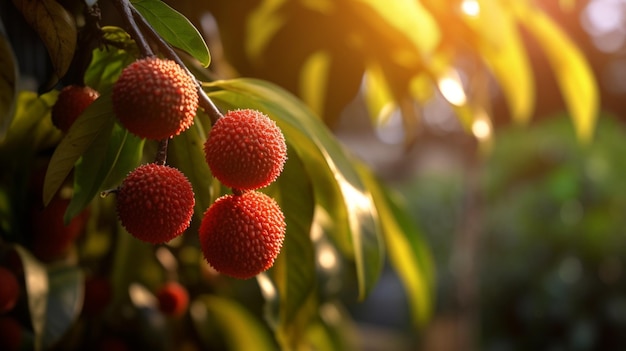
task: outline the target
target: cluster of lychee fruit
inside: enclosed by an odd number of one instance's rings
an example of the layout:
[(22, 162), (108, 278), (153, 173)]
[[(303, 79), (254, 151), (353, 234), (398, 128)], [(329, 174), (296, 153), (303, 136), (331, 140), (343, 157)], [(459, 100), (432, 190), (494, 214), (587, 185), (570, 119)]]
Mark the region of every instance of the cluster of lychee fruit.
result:
[[(272, 266), (281, 249), (286, 229), (285, 218), (281, 209), (275, 200), (258, 190), (274, 182), (281, 173), (287, 157), (287, 148), (283, 134), (274, 121), (261, 112), (249, 109), (231, 110), (215, 122), (204, 145), (206, 161), (214, 176), (223, 184), (232, 189), (232, 193), (218, 198), (204, 213), (199, 231), (201, 248), (207, 262), (217, 271), (230, 276), (243, 279), (251, 278)], [(114, 85), (111, 98), (114, 112), (121, 125), (139, 137), (158, 141), (173, 138), (191, 126), (199, 105), (198, 86), (192, 77), (175, 61), (153, 57), (148, 57), (136, 61), (125, 68)], [(195, 200), (192, 185), (182, 172), (161, 162), (142, 165), (131, 171), (114, 192), (116, 193), (116, 209), (119, 220), (126, 230), (140, 240), (154, 244), (166, 243), (182, 234), (190, 225), (194, 210)]]

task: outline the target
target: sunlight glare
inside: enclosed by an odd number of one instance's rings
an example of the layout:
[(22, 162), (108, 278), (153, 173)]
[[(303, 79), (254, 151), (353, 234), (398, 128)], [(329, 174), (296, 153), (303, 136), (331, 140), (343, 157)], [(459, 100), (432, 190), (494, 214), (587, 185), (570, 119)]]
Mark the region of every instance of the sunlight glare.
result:
[(461, 80), (456, 70), (451, 70), (448, 74), (439, 79), (438, 84), (441, 93), (448, 102), (454, 105), (459, 106), (466, 104), (467, 98), (465, 92), (463, 88)]
[(477, 118), (473, 123), (471, 129), (475, 137), (481, 140), (488, 139), (491, 135), (492, 130), (490, 121), (486, 117)]
[(337, 267), (337, 258), (336, 254), (333, 249), (332, 246), (327, 244), (328, 245), (320, 245), (318, 249), (317, 259), (320, 266), (321, 267), (326, 270), (330, 270)]
[(476, 0), (463, 0), (461, 4), (461, 11), (468, 16), (472, 17), (476, 17), (479, 16), (480, 12), (480, 5), (478, 1)]
[(256, 277), (258, 285), (262, 293), (262, 294), (266, 300), (271, 300), (276, 298), (278, 294), (276, 288), (270, 279), (266, 274), (260, 274), (256, 276)]

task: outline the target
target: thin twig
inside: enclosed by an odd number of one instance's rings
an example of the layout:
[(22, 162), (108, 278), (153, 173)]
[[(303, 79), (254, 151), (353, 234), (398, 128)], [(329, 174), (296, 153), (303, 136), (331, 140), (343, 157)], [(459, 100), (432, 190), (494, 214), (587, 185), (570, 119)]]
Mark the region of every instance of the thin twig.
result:
[(179, 64), (196, 83), (199, 96), (199, 104), (205, 111), (211, 120), (211, 124), (214, 124), (218, 119), (222, 117), (222, 114), (211, 100), (203, 89), (201, 84), (186, 66), (179, 56), (169, 44), (163, 40), (163, 39), (145, 19), (138, 11), (131, 6), (130, 9), (134, 19), (158, 46), (161, 51), (165, 56)]
[(154, 163), (161, 165), (165, 165), (167, 156), (167, 152), (168, 144), (169, 139), (164, 139), (159, 142), (159, 143)]
[(141, 31), (137, 25), (134, 19), (132, 14), (134, 9), (128, 0), (113, 0), (112, 2), (118, 9), (124, 22), (128, 25), (130, 32), (131, 37), (135, 40), (140, 51), (144, 57), (154, 56), (152, 49), (149, 44), (144, 37)]

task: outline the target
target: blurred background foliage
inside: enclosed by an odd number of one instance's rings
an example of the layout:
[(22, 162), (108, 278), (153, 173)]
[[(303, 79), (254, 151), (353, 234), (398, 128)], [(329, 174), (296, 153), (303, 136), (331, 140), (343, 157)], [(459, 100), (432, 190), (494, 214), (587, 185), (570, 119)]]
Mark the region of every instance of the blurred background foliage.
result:
[[(223, 282), (210, 274), (212, 294), (204, 294), (191, 305), (196, 336), (215, 348), (248, 349), (258, 339), (257, 347), (276, 347), (265, 322), (292, 321), (273, 337), (290, 339), (298, 336), (319, 349), (402, 350), (525, 350), (529, 349), (608, 350), (622, 346), (626, 309), (623, 269), (624, 253), (622, 163), (624, 72), (625, 12), (622, 0), (507, 1), (503, 0), (319, 0), (271, 0), (203, 1), (180, 0), (167, 2), (196, 25), (212, 53), (209, 71), (190, 58), (185, 62), (208, 84), (205, 90), (225, 108), (243, 100), (276, 114), (293, 100), (281, 88), (294, 94), (310, 108), (291, 125), (306, 129), (308, 115), (319, 117), (350, 154), (362, 159), (362, 165), (348, 161), (372, 196), (388, 232), (380, 276), (368, 283), (366, 300), (358, 302), (354, 297), (362, 294), (364, 281), (355, 274), (350, 250), (340, 251), (341, 264), (326, 267), (318, 255), (315, 268), (322, 271), (316, 298), (300, 295), (299, 316), (313, 317), (303, 329), (301, 319), (287, 319), (277, 311), (286, 306), (268, 296), (263, 276), (258, 282)], [(35, 90), (49, 88), (57, 73), (47, 61), (20, 61), (21, 72)], [(189, 286), (200, 290), (200, 279), (192, 264), (199, 253), (184, 246), (173, 249)], [(131, 324), (138, 321), (147, 326), (142, 335), (155, 335), (147, 330), (160, 330), (164, 322), (139, 298), (139, 313), (121, 318)], [(150, 258), (153, 252), (127, 241), (109, 261), (116, 269), (128, 263), (120, 258), (132, 250)], [(292, 186), (311, 186), (300, 180), (307, 160), (290, 155)], [(143, 260), (129, 275), (161, 270), (165, 262), (159, 256)], [(107, 2), (99, 1), (104, 23), (121, 25)], [(295, 248), (306, 250), (295, 262), (305, 263), (311, 248), (297, 240)], [(89, 248), (110, 240), (104, 235), (90, 235)], [(314, 243), (318, 254), (330, 247), (325, 240)], [(236, 331), (242, 325), (256, 337), (244, 338)], [(286, 181), (281, 189), (269, 189), (277, 194), (291, 191)], [(17, 57), (25, 57), (23, 45), (13, 48)], [(196, 140), (191, 138), (179, 141), (179, 150)], [(103, 222), (98, 225), (99, 232), (110, 230)], [(231, 80), (240, 76), (264, 80)], [(151, 283), (163, 277), (142, 277)], [(5, 1), (0, 8), (4, 15), (9, 6)], [(3, 113), (10, 107), (0, 98)], [(33, 262), (33, 275), (42, 270)], [(136, 288), (130, 296), (143, 296)], [(68, 8), (72, 1), (58, 1)]]

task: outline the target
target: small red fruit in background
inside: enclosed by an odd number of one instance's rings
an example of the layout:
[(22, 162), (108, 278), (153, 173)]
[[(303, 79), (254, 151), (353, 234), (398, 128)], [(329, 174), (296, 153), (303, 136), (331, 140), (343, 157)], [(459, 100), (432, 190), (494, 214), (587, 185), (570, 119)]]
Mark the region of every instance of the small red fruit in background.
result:
[(184, 174), (177, 169), (167, 166), (152, 163), (140, 166), (131, 172), (124, 180), (117, 191), (116, 208), (118, 216), (122, 224), (130, 234), (143, 241), (155, 244), (167, 242), (180, 235), (188, 228), (194, 211), (195, 200), (192, 186)]
[(199, 230), (200, 245), (206, 260), (218, 272), (240, 279), (248, 279), (270, 268), (278, 255), (283, 244), (286, 227), (284, 215), (275, 200), (265, 194), (255, 191), (251, 191), (238, 195), (226, 195), (216, 200), (205, 212)]
[(17, 302), (20, 294), (20, 286), (17, 278), (13, 272), (8, 269), (4, 267), (0, 266), (0, 314), (5, 313), (13, 309)]
[(112, 103), (114, 112), (122, 125), (129, 131), (142, 138), (157, 140), (167, 139), (181, 133), (192, 125), (198, 106), (198, 96), (197, 85), (182, 67), (172, 60), (150, 57), (135, 61), (123, 70), (118, 80), (114, 85), (112, 95)]
[(230, 111), (217, 121), (211, 130), (204, 146), (206, 160), (213, 174), (220, 182), (229, 187), (242, 190), (252, 190), (264, 187), (273, 182), (281, 173), (287, 157), (287, 149), (285, 140), (281, 131), (274, 121), (260, 111), (248, 109)]
[(88, 86), (70, 85), (63, 88), (59, 94), (56, 102), (53, 106), (51, 112), (52, 123), (63, 132), (67, 132), (76, 119), (80, 116), (89, 105), (99, 97), (99, 93), (95, 90)]
[(5, 351), (15, 351), (20, 350), (23, 333), (22, 327), (16, 319), (9, 317), (0, 317), (0, 350)]
[(35, 256), (43, 261), (51, 261), (65, 257), (76, 240), (84, 231), (89, 217), (89, 210), (85, 210), (76, 216), (66, 225), (64, 222), (64, 216), (71, 199), (69, 199), (56, 195), (46, 207), (40, 208), (36, 206), (33, 211), (32, 220), (32, 251)]
[(159, 303), (159, 309), (166, 315), (176, 317), (182, 316), (187, 310), (189, 303), (189, 297), (187, 289), (178, 282), (171, 281), (164, 284), (157, 292), (156, 296)]

